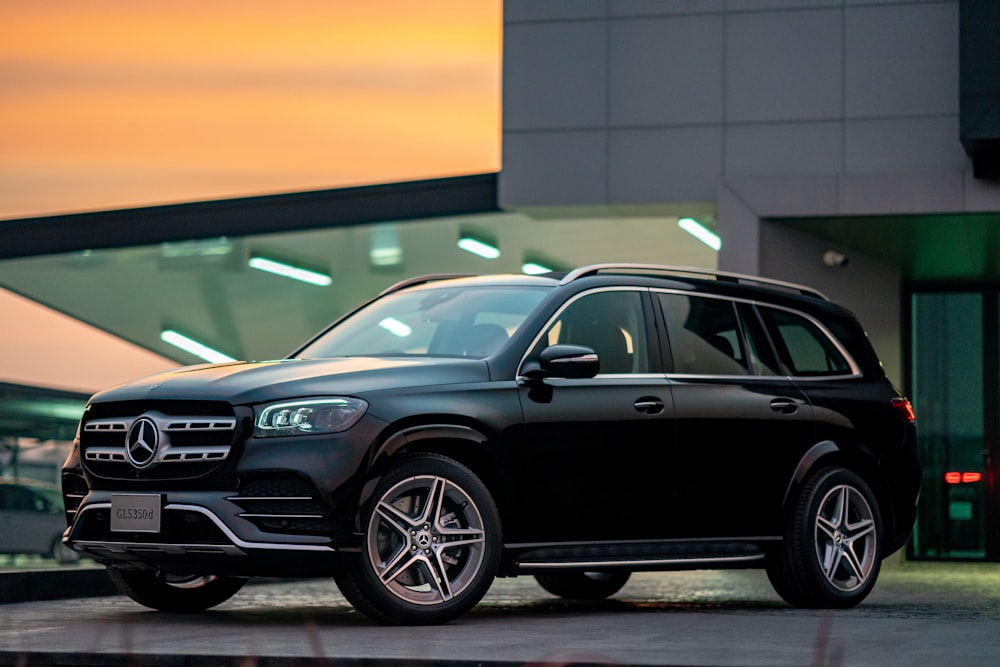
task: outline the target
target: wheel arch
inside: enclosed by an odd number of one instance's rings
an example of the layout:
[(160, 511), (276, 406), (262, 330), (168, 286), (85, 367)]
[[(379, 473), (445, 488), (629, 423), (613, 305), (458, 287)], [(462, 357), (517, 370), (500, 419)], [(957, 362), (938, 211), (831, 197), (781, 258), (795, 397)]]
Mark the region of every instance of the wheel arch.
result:
[(895, 532), (895, 509), (888, 486), (880, 470), (878, 459), (875, 454), (861, 444), (848, 445), (830, 440), (824, 440), (813, 445), (801, 458), (790, 480), (783, 499), (782, 512), (784, 517), (794, 506), (794, 501), (798, 496), (807, 478), (813, 471), (828, 467), (841, 467), (849, 470), (860, 476), (875, 496), (882, 521), (882, 548), (887, 549), (886, 538)]
[(380, 479), (390, 467), (402, 457), (420, 454), (435, 454), (449, 458), (461, 464), (473, 472), (486, 485), (503, 519), (501, 487), (497, 466), (488, 450), (487, 445), (490, 439), (482, 429), (466, 425), (443, 422), (436, 422), (409, 426), (395, 431), (373, 449), (368, 468), (368, 478), (359, 500), (359, 506), (363, 506), (369, 499)]

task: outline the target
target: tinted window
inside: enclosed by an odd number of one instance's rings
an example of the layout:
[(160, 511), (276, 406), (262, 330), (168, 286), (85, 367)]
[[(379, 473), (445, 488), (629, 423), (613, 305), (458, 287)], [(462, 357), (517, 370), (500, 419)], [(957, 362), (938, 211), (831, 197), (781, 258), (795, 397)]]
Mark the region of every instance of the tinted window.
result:
[(650, 367), (641, 293), (632, 291), (605, 291), (585, 295), (570, 303), (546, 331), (535, 353), (547, 346), (558, 343), (581, 345), (592, 349), (598, 354), (601, 374), (648, 373)]
[(805, 376), (840, 375), (852, 373), (851, 365), (826, 334), (814, 323), (806, 318), (791, 312), (768, 308), (759, 308), (761, 314), (783, 361), (792, 375)]
[(659, 299), (666, 322), (668, 337), (673, 359), (673, 372), (680, 374), (707, 375), (749, 375), (740, 323), (733, 303), (727, 300), (696, 297), (680, 294), (658, 294)]
[(484, 357), (496, 351), (521, 324), (547, 293), (548, 289), (535, 286), (466, 286), (459, 287), (439, 287), (398, 292), (377, 300), (325, 334), (297, 355), (302, 358), (350, 356), (400, 356), (404, 355)]

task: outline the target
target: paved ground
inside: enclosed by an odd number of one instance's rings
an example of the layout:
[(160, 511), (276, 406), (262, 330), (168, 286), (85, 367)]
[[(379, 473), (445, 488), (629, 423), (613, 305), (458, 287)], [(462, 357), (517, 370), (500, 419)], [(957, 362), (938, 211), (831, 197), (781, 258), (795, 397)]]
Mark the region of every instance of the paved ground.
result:
[(0, 605), (0, 664), (131, 665), (356, 665), (446, 663), (456, 665), (534, 663), (542, 664), (597, 663), (656, 665), (1000, 665), (1000, 565), (907, 563), (886, 569), (871, 597), (857, 609), (833, 612), (794, 610), (783, 604), (771, 590), (763, 574), (755, 571), (638, 574), (614, 599), (598, 604), (571, 603), (552, 598), (527, 577), (497, 581), (485, 600), (471, 613), (448, 626), (393, 629), (373, 624), (350, 609), (329, 580), (249, 585), (234, 599), (210, 612), (188, 616), (150, 612), (124, 598), (112, 597)]

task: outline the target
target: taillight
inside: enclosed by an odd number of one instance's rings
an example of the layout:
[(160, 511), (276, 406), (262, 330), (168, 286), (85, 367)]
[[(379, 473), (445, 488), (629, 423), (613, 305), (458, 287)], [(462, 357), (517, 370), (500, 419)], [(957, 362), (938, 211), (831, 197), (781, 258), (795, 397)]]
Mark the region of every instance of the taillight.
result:
[(944, 476), (946, 483), (951, 485), (962, 484), (969, 484), (981, 482), (983, 477), (981, 472), (946, 472)]
[(915, 423), (915, 413), (912, 404), (908, 399), (900, 397), (891, 399), (891, 405), (896, 411), (900, 413), (907, 422), (911, 423)]

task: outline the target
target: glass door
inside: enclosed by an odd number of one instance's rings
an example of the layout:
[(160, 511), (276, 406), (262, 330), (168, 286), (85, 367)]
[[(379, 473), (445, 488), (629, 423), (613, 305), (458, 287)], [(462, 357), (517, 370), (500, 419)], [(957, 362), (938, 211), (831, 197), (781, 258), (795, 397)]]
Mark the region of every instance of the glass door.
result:
[(910, 556), (919, 559), (946, 559), (997, 560), (996, 543), (1000, 533), (986, 515), (993, 516), (997, 500), (986, 481), (994, 479), (992, 468), (1000, 461), (993, 453), (998, 444), (998, 402), (1000, 331), (998, 325), (999, 302), (996, 291), (915, 292), (910, 297), (910, 392), (918, 419), (918, 447), (925, 472)]

